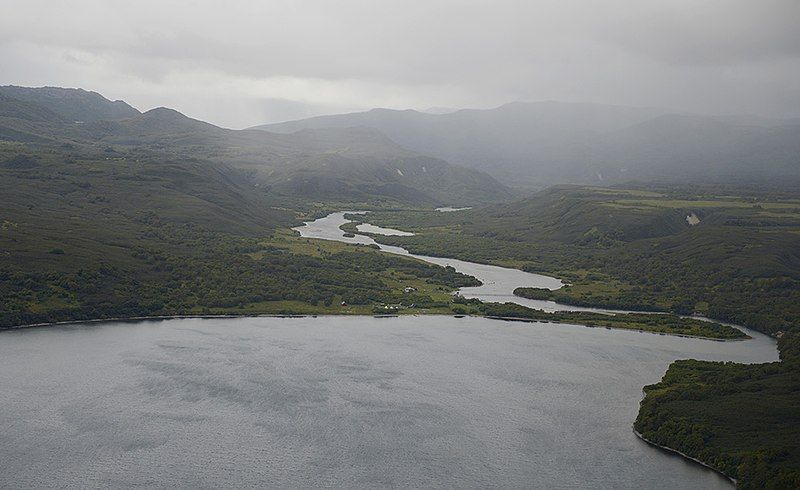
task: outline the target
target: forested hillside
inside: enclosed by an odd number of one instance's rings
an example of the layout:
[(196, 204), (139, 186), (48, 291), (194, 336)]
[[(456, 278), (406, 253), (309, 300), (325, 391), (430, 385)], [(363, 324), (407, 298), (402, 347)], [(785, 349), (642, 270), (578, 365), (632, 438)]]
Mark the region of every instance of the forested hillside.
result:
[(0, 90), (0, 298), (0, 326), (96, 318), (209, 313), (276, 313), (336, 311), (343, 300), (353, 307), (343, 312), (370, 312), (373, 305), (397, 300), (405, 285), (413, 284), (420, 293), (410, 299), (421, 308), (441, 307), (450, 289), (476, 281), (449, 270), (404, 258), (384, 257), (368, 247), (355, 254), (334, 246), (309, 247), (306, 241), (284, 231), (317, 206), (396, 204), (433, 205), (483, 195), (487, 200), (508, 190), (482, 174), (402, 150), (372, 130), (319, 131), (292, 136), (225, 130), (164, 108), (141, 113), (123, 103), (109, 101), (94, 93), (76, 90), (5, 87)]
[(800, 334), (784, 334), (780, 340), (781, 362), (751, 365), (690, 360), (678, 361), (672, 364), (660, 383), (644, 387), (646, 394), (634, 427), (647, 439), (659, 445), (666, 446), (703, 461), (736, 480), (741, 489), (777, 488), (797, 488), (800, 484), (800, 373), (797, 353), (800, 348)]

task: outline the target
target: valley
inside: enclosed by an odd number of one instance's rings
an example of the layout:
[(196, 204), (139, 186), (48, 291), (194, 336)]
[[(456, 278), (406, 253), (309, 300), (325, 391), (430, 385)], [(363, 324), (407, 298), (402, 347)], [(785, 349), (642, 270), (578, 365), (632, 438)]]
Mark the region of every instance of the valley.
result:
[(472, 489), (800, 490), (800, 37), (798, 0), (637, 1), (303, 1), (163, 2), (3, 0), (0, 28), (0, 489)]
[(544, 102), (514, 102), (490, 109), (465, 109), (443, 114), (430, 114), (409, 110), (374, 109), (370, 111), (323, 116), (260, 126), (254, 129), (290, 134), (300, 130), (328, 128), (364, 127), (375, 129), (407, 148), (490, 173), (509, 186), (538, 189), (567, 182), (580, 184), (605, 185), (635, 181), (690, 183), (766, 184), (790, 189), (798, 184), (796, 157), (800, 151), (800, 120), (741, 116), (730, 117), (674, 112), (662, 109), (582, 103)]
[[(416, 147), (382, 127), (352, 127), (337, 117), (306, 127), (286, 123), (280, 132), (224, 129), (162, 107), (144, 112), (89, 91), (0, 86), (0, 328), (109, 319), (234, 316), (246, 318), (206, 320), (239, 329), (253, 321), (281, 328), (295, 316), (319, 316), (345, 328), (393, 316), (402, 328), (435, 329), (439, 323), (463, 333), (456, 320), (479, 329), (496, 328), (486, 342), (505, 345), (501, 333), (513, 328), (520, 341), (534, 344), (545, 328), (574, 341), (582, 330), (602, 344), (622, 337), (632, 350), (665, 348), (658, 359), (672, 363), (660, 383), (650, 375), (635, 428), (645, 439), (701, 460), (746, 488), (797, 483), (798, 371), (796, 361), (800, 330), (800, 198), (790, 185), (798, 171), (781, 158), (794, 158), (791, 144), (761, 174), (771, 185), (729, 167), (730, 181), (664, 180), (609, 185), (561, 184), (534, 191), (540, 184), (563, 178), (529, 170), (543, 181), (516, 179), (502, 152), (486, 155), (470, 150), (479, 160), (498, 162), (497, 168), (473, 169), (431, 147)], [(620, 132), (660, 117), (647, 110), (593, 108), (592, 124), (617, 125)], [(586, 120), (586, 107), (534, 106), (541, 128), (559, 114), (564, 127)], [(531, 106), (504, 107), (500, 120), (513, 113), (518, 123), (531, 119)], [(621, 360), (645, 364), (637, 354), (604, 346)], [(659, 172), (639, 169), (648, 178), (678, 170), (651, 162)], [(164, 321), (168, 325), (206, 323), (198, 318)], [(687, 485), (701, 476), (691, 471), (675, 480)], [(440, 143), (453, 136), (433, 132), (428, 136)], [(583, 373), (606, 361), (591, 357)], [(565, 426), (558, 424), (544, 432), (554, 438)], [(676, 361), (683, 352), (706, 360)], [(780, 123), (773, 132), (782, 136), (792, 125)], [(666, 365), (647, 364), (648, 372), (661, 373)], [(628, 386), (623, 402), (636, 407)], [(580, 445), (576, 440), (567, 451), (578, 455)], [(396, 117), (378, 110), (369, 117)], [(504, 126), (490, 116), (484, 124)]]

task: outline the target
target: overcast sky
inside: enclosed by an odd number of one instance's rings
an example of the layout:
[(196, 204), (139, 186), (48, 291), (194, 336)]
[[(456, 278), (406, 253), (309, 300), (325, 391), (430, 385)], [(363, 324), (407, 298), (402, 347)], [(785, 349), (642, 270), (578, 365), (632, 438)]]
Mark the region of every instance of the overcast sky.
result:
[(193, 117), (235, 128), (314, 115), (372, 108), (491, 107), (510, 101), (560, 100), (655, 106), (704, 113), (748, 113), (785, 117), (800, 117), (800, 0), (608, 0), (604, 1), (406, 0), (292, 0), (176, 2), (167, 0), (85, 1), (3, 0), (0, 21), (0, 84), (73, 86), (97, 91), (112, 99), (123, 99), (142, 110), (160, 106), (173, 107)]

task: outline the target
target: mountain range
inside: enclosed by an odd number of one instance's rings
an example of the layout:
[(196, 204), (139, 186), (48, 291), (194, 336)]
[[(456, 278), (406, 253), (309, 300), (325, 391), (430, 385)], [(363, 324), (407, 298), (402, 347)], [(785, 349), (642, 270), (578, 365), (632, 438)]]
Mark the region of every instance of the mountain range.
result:
[(508, 185), (535, 188), (559, 183), (610, 184), (633, 180), (735, 182), (800, 180), (800, 119), (779, 120), (750, 116), (711, 116), (677, 113), (655, 108), (641, 108), (594, 104), (550, 102), (528, 103), (517, 102), (486, 110), (467, 109), (443, 114), (435, 114), (406, 110), (375, 109), (365, 112), (324, 116), (255, 127), (259, 129), (290, 134), (299, 130), (318, 128), (370, 127), (379, 131), (406, 148), (489, 173)]
[(190, 118), (172, 109), (158, 108), (142, 113), (122, 101), (111, 101), (94, 92), (49, 87), (35, 89), (9, 86), (0, 88), (0, 139), (43, 147), (70, 148), (73, 153), (83, 151), (101, 151), (110, 156), (137, 158), (167, 158), (175, 160), (202, 160), (225, 167), (249, 178), (252, 184), (271, 196), (345, 202), (396, 202), (415, 205), (476, 204), (506, 200), (512, 195), (508, 188), (485, 173), (453, 164), (403, 148), (379, 132), (368, 128), (324, 128), (281, 134), (252, 130), (230, 130)]
[(86, 149), (122, 154), (179, 159), (199, 159), (234, 170), (267, 195), (328, 201), (425, 205), (478, 205), (509, 200), (522, 191), (563, 183), (606, 185), (630, 181), (741, 183), (793, 185), (800, 182), (800, 119), (782, 120), (751, 116), (711, 116), (675, 113), (661, 109), (557, 102), (511, 103), (492, 109), (419, 112), (378, 109), (357, 113), (323, 116), (239, 130), (224, 129), (186, 116), (169, 108), (157, 108), (143, 113), (123, 101), (112, 101), (93, 91), (52, 87), (36, 88), (0, 86), (0, 140), (43, 146), (71, 145), (74, 151)]

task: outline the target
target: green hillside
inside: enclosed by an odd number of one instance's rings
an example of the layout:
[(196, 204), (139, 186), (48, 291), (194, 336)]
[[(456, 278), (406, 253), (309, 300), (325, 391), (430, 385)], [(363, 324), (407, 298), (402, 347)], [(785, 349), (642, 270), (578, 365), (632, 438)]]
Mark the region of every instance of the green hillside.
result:
[[(0, 92), (0, 257), (0, 327), (34, 323), (98, 318), (211, 313), (241, 314), (310, 312), (369, 313), (376, 304), (410, 301), (421, 309), (448, 308), (450, 290), (476, 281), (451, 270), (400, 257), (386, 257), (365, 246), (359, 252), (329, 244), (313, 246), (285, 230), (318, 206), (445, 203), (486, 189), (486, 199), (495, 185), (501, 195), (506, 189), (484, 175), (404, 151), (373, 131), (326, 131), (289, 137), (256, 131), (231, 131), (201, 122), (164, 108), (130, 116), (124, 106), (86, 91), (4, 88)], [(403, 288), (412, 284), (419, 293), (403, 296)], [(72, 121), (79, 112), (86, 122)]]
[[(800, 317), (800, 202), (793, 195), (750, 191), (725, 188), (704, 188), (678, 187), (618, 188), (556, 187), (515, 203), (453, 213), (426, 212), (372, 213), (369, 222), (417, 232), (413, 237), (380, 237), (382, 241), (403, 246), (417, 253), (454, 256), (467, 260), (501, 264), (558, 275), (572, 285), (549, 294), (556, 300), (575, 304), (630, 309), (654, 309), (687, 313), (696, 312), (747, 325), (771, 334), (794, 326)], [(687, 217), (699, 220), (694, 226)]]
[[(457, 287), (476, 284), (473, 278), (407, 258), (385, 256), (366, 246), (357, 251), (339, 244), (313, 244), (284, 230), (298, 221), (296, 212), (285, 209), (286, 201), (268, 198), (239, 170), (215, 164), (94, 154), (35, 151), (20, 144), (0, 143), (0, 193), (5, 198), (0, 214), (0, 327), (46, 322), (117, 317), (190, 314), (328, 313), (371, 313), (373, 305), (410, 300), (420, 308), (448, 308), (449, 292)], [(419, 292), (412, 296), (403, 295), (403, 287), (413, 285)], [(340, 301), (347, 301), (348, 309), (339, 308)]]
[[(308, 131), (287, 135), (251, 130), (238, 131), (221, 128), (189, 118), (174, 110), (160, 107), (143, 113), (90, 92), (62, 89), (27, 89), (19, 87), (2, 87), (0, 91), (0, 139), (62, 148), (69, 144), (74, 151), (104, 152), (136, 159), (157, 157), (178, 160), (206, 161), (238, 169), (266, 194), (288, 198), (312, 198), (323, 201), (403, 205), (484, 204), (508, 199), (512, 195), (508, 189), (484, 173), (405, 150), (376, 131), (364, 128), (328, 129)], [(49, 96), (55, 90), (58, 97)], [(21, 93), (24, 98), (13, 98)], [(79, 114), (83, 119), (76, 123)]]
[(56, 87), (46, 87), (36, 88), (13, 86), (0, 86), (0, 95), (43, 107), (56, 114), (63, 120), (69, 122), (79, 121), (84, 123), (102, 120), (111, 120), (129, 118), (138, 115), (139, 111), (122, 101), (110, 101), (98, 93), (79, 89), (71, 89)]

